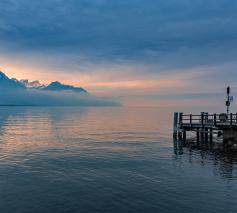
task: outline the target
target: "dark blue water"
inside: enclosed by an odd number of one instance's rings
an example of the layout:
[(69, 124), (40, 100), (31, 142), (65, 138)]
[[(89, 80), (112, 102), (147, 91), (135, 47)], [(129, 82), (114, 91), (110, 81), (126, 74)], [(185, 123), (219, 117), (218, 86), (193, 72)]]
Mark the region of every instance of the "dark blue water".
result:
[(206, 151), (184, 148), (181, 154), (175, 154), (172, 139), (172, 111), (153, 108), (35, 108), (14, 107), (10, 108), (2, 107), (0, 111), (0, 213), (59, 212), (116, 212), (120, 213), (127, 212), (160, 212), (164, 213), (193, 212), (207, 213), (237, 212), (237, 157), (224, 155)]

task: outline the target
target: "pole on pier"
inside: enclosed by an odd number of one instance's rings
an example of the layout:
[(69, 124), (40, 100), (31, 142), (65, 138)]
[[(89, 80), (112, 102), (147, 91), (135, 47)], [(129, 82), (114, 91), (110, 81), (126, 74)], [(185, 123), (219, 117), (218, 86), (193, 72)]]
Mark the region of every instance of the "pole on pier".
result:
[(227, 110), (227, 114), (229, 114), (230, 102), (230, 88), (228, 85), (227, 90), (227, 99), (226, 104)]
[(230, 92), (231, 92), (230, 90), (230, 86), (228, 86), (227, 89), (227, 97), (226, 104), (227, 110), (227, 114), (228, 116), (230, 109), (230, 105), (232, 101), (233, 103), (233, 96), (230, 96)]

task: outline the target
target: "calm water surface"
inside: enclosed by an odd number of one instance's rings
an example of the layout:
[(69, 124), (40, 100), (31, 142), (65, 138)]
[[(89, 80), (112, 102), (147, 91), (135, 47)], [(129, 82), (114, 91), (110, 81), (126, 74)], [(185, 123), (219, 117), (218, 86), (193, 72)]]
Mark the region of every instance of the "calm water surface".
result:
[(168, 110), (152, 108), (48, 108), (0, 107), (0, 212), (4, 213), (73, 212), (116, 212), (120, 213), (127, 212), (160, 212), (165, 213), (194, 212), (207, 213), (237, 212), (237, 156), (227, 156), (199, 150), (184, 149), (182, 154), (175, 154), (172, 139), (172, 112)]

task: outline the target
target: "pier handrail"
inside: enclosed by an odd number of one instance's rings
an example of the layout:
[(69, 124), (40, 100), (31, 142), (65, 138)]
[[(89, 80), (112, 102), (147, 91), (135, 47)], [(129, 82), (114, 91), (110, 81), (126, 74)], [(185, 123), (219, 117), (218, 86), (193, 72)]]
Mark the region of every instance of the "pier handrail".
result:
[(237, 127), (237, 113), (233, 114), (234, 113), (225, 114), (227, 113), (211, 114), (206, 113), (196, 114), (187, 114), (179, 113), (179, 124), (180, 126), (185, 125), (191, 125), (189, 126), (198, 125), (204, 126), (206, 125), (210, 126), (225, 125), (231, 126), (236, 125)]
[(237, 113), (219, 113), (209, 114), (205, 112), (198, 114), (187, 114), (175, 112), (174, 115), (174, 125), (173, 134), (174, 140), (180, 141), (185, 144), (187, 142), (186, 140), (187, 132), (191, 132), (196, 134), (196, 140), (198, 145), (203, 144), (207, 144), (209, 141), (211, 146), (213, 145), (213, 135), (217, 138), (219, 144), (219, 140), (223, 140), (223, 148), (235, 148), (237, 144)]

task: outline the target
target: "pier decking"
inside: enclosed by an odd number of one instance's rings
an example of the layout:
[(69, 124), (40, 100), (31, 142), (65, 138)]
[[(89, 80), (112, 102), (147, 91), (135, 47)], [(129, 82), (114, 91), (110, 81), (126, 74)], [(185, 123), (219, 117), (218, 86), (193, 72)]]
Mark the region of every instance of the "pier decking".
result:
[(213, 132), (217, 133), (218, 136), (223, 136), (223, 145), (237, 146), (237, 113), (233, 114), (233, 113), (226, 114), (228, 113), (210, 114), (206, 112), (202, 112), (201, 114), (187, 114), (175, 112), (174, 115), (174, 137), (180, 140), (186, 141), (186, 132), (191, 131), (196, 132), (196, 142), (212, 142), (213, 138)]

